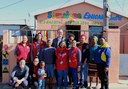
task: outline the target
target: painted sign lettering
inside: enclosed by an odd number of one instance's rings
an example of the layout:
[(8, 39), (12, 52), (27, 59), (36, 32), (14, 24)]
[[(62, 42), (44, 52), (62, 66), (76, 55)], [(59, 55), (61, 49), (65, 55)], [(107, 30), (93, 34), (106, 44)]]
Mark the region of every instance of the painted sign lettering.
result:
[[(48, 18), (59, 18), (57, 19), (61, 18), (66, 19), (66, 18), (75, 19), (84, 19), (97, 20), (103, 20), (104, 16), (103, 14), (94, 14), (89, 12), (85, 12), (84, 16), (83, 14), (83, 17), (81, 13), (71, 13), (68, 11), (64, 12), (66, 13), (61, 13), (57, 12), (57, 13), (51, 11), (49, 12), (48, 13), (47, 19)], [(118, 15), (115, 16), (111, 15), (110, 18), (110, 20), (113, 20), (116, 21), (114, 20), (118, 21), (122, 20), (122, 17)]]

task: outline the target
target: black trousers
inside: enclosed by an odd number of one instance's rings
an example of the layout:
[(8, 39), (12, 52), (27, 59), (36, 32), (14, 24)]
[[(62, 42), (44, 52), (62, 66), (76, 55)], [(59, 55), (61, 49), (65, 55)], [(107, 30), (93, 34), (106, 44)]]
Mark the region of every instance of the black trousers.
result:
[(105, 63), (101, 64), (97, 64), (98, 76), (101, 81), (101, 89), (109, 89), (109, 83), (108, 72), (105, 72), (105, 67), (106, 69), (105, 64)]

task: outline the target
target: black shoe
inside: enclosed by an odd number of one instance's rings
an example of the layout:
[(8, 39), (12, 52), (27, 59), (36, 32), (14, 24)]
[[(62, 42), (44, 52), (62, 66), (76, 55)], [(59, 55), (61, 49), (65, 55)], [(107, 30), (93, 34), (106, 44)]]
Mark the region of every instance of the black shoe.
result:
[(86, 89), (88, 86), (88, 82), (87, 81), (83, 83), (85, 84), (83, 85)]
[(82, 83), (79, 83), (78, 86), (81, 87), (82, 85)]

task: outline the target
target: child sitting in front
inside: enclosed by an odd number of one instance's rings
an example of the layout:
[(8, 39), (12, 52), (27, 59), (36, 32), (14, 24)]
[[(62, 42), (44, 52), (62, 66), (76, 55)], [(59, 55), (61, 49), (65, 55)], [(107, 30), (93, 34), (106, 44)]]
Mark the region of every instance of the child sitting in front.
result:
[(45, 70), (45, 63), (46, 62), (42, 61), (40, 63), (40, 68), (38, 70), (38, 89), (45, 89), (45, 79), (46, 75)]

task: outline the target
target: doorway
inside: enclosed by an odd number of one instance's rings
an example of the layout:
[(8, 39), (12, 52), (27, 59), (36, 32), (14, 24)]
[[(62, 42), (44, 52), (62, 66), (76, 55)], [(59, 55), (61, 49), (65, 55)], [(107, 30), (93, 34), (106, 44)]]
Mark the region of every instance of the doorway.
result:
[[(75, 35), (75, 40), (78, 41), (79, 41), (80, 33), (81, 26), (79, 25), (66, 25), (66, 34), (70, 34), (71, 33)], [(72, 31), (71, 32), (71, 30), (72, 30)]]

